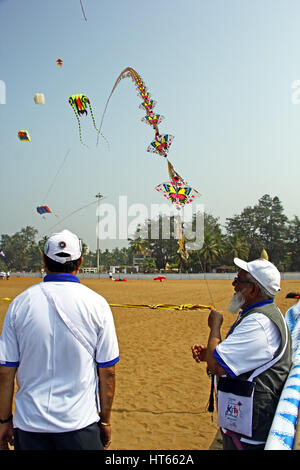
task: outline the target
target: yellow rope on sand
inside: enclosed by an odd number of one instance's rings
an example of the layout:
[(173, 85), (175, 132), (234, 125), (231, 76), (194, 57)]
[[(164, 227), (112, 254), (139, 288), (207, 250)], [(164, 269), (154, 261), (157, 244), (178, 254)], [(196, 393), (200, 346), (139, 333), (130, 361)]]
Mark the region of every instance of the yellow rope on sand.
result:
[(142, 304), (108, 304), (112, 307), (138, 308), (160, 309), (186, 310), (211, 310), (214, 308), (213, 306), (188, 304), (177, 305), (169, 304), (156, 304), (152, 305)]

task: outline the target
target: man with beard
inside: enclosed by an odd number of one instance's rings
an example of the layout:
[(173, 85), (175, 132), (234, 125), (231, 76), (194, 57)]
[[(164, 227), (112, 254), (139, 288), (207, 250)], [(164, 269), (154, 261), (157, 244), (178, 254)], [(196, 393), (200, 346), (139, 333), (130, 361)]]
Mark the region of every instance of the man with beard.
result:
[(238, 315), (223, 342), (221, 338), (221, 327), (223, 320), (223, 315), (215, 310), (211, 311), (208, 318), (208, 326), (210, 330), (207, 346), (197, 344), (192, 347), (193, 358), (198, 362), (205, 361), (211, 374), (216, 377), (215, 384), (218, 412), (218, 424), (221, 430), (224, 450), (263, 450), (265, 445), (281, 392), (291, 366), (291, 338), (284, 317), (274, 303), (274, 297), (280, 290), (280, 273), (274, 265), (265, 259), (258, 259), (248, 263), (235, 257), (234, 262), (238, 268), (238, 273), (232, 284), (235, 291), (227, 310)]

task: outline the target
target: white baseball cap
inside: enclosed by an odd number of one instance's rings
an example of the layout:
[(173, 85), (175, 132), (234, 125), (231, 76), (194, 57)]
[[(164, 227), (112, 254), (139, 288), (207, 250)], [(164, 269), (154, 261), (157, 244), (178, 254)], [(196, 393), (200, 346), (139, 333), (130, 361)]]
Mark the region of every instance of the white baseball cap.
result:
[(280, 290), (280, 279), (281, 281), (280, 273), (276, 267), (269, 261), (263, 258), (260, 258), (253, 261), (249, 262), (244, 261), (238, 258), (234, 258), (235, 265), (242, 269), (246, 271), (251, 275), (272, 295), (276, 295)]
[[(81, 256), (82, 247), (81, 240), (77, 236), (68, 230), (64, 230), (61, 232), (52, 234), (48, 239), (45, 245), (44, 252), (46, 256), (57, 262), (64, 264), (68, 261), (78, 260)], [(57, 255), (63, 253), (67, 256), (59, 256)]]

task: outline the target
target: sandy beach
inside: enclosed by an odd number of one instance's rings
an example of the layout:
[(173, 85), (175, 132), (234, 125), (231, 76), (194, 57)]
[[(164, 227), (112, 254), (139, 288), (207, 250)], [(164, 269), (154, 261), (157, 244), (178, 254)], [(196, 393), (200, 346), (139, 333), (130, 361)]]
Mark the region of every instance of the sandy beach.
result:
[[(141, 308), (112, 307), (120, 348), (120, 361), (116, 366), (116, 391), (112, 414), (112, 439), (111, 450), (206, 450), (210, 448), (217, 431), (217, 414), (206, 412), (210, 389), (210, 381), (204, 364), (196, 364), (192, 358), (190, 346), (198, 342), (206, 343), (208, 334), (207, 319), (209, 311), (153, 309)], [(105, 297), (110, 304), (144, 304), (148, 305), (165, 304), (199, 304), (212, 305), (224, 313), (223, 338), (235, 317), (225, 310), (233, 292), (230, 280), (211, 280), (207, 281), (185, 280), (168, 280), (161, 282), (152, 279), (115, 282), (108, 279), (82, 279), (81, 282)], [(9, 302), (3, 298), (14, 298), (26, 288), (35, 283), (40, 282), (41, 278), (22, 278), (12, 277), (8, 280), (0, 281), (0, 330)], [(276, 303), (284, 314), (295, 301), (285, 298), (286, 293), (300, 290), (300, 280), (283, 280), (281, 292), (276, 296)]]

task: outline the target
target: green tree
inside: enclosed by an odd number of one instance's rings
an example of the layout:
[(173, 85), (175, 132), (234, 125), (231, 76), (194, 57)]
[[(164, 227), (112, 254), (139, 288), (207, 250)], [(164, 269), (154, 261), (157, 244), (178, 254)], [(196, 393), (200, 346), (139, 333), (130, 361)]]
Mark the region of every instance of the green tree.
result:
[(231, 236), (225, 237), (224, 252), (224, 260), (225, 264), (229, 265), (233, 265), (233, 259), (236, 257), (247, 260), (249, 255), (249, 244), (245, 241), (244, 236), (236, 233)]
[(295, 218), (289, 222), (287, 233), (287, 246), (288, 250), (285, 262), (285, 270), (289, 269), (293, 271), (300, 271), (300, 219), (296, 216), (293, 217)]
[(271, 261), (279, 267), (285, 255), (287, 246), (285, 244), (287, 233), (287, 226), (288, 218), (284, 215), (282, 205), (277, 195), (273, 198), (266, 194), (258, 202), (255, 206), (245, 208), (242, 213), (231, 218), (226, 218), (226, 229), (229, 236), (237, 234), (243, 237), (249, 246), (249, 254), (248, 259), (252, 260), (259, 257), (263, 248), (265, 248), (269, 256)]
[(205, 272), (209, 272), (216, 263), (220, 261), (222, 253), (222, 246), (220, 242), (220, 238), (218, 235), (208, 232), (204, 234), (204, 242), (202, 247), (200, 250), (200, 256), (203, 262), (203, 268)]
[(152, 273), (157, 269), (156, 265), (155, 258), (150, 257), (146, 257), (143, 261), (141, 269), (145, 272)]
[(38, 231), (32, 227), (28, 226), (23, 228), (18, 232), (11, 236), (4, 234), (1, 237), (1, 248), (4, 252), (6, 256), (6, 264), (9, 270), (23, 270), (30, 271), (37, 262), (37, 256), (39, 252), (35, 239)]

